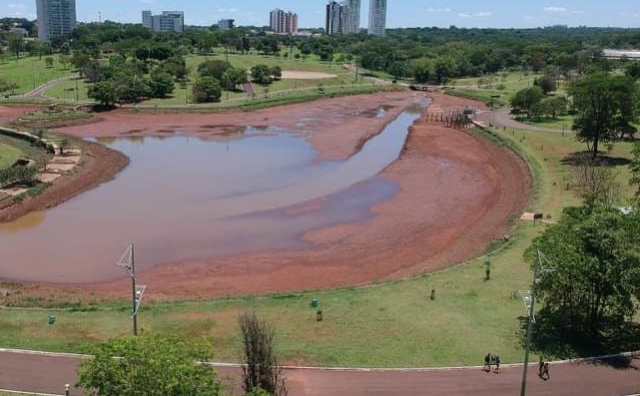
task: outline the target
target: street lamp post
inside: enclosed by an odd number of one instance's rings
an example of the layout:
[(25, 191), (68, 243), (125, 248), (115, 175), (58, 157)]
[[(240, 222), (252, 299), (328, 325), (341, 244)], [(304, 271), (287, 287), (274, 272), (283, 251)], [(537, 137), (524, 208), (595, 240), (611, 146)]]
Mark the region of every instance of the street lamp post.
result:
[(520, 396), (526, 396), (527, 376), (529, 361), (530, 348), (532, 335), (532, 326), (535, 321), (535, 302), (536, 286), (539, 281), (539, 277), (540, 273), (545, 273), (554, 272), (554, 269), (547, 269), (543, 268), (542, 263), (543, 254), (537, 249), (537, 262), (534, 268), (534, 272), (532, 288), (530, 291), (520, 292), (521, 296), (525, 305), (528, 310), (528, 319), (526, 336), (525, 353)]
[(118, 262), (117, 265), (125, 269), (130, 275), (132, 283), (132, 311), (133, 333), (134, 337), (138, 335), (138, 324), (137, 322), (138, 316), (146, 286), (136, 284), (135, 263), (135, 249), (134, 244), (130, 244)]

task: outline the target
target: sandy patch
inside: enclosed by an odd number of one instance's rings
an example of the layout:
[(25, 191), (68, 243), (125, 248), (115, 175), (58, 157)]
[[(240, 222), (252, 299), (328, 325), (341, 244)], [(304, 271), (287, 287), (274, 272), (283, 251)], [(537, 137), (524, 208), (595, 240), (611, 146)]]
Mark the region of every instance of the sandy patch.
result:
[(282, 79), (289, 80), (315, 80), (330, 79), (337, 78), (337, 75), (333, 74), (318, 72), (296, 71), (288, 70), (282, 71)]

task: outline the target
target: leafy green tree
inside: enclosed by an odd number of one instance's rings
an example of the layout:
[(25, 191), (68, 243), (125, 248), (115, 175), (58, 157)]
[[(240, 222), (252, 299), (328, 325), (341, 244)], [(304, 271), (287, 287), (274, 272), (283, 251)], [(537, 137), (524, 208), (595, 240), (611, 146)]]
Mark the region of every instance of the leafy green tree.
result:
[(221, 394), (221, 386), (212, 369), (198, 363), (212, 358), (212, 348), (207, 342), (189, 342), (179, 337), (152, 337), (144, 336), (114, 341), (100, 345), (95, 352), (94, 357), (84, 362), (80, 368), (78, 385), (95, 395), (117, 395), (121, 396), (156, 395), (175, 395), (216, 396)]
[(567, 208), (558, 223), (547, 228), (543, 235), (537, 238), (526, 254), (528, 261), (537, 266), (537, 252), (541, 251), (546, 258), (544, 271), (539, 271), (539, 278), (536, 285), (536, 295), (544, 303), (540, 316), (549, 318), (558, 325), (582, 334), (597, 335), (602, 329), (631, 319), (637, 310), (636, 300), (640, 295), (640, 216), (637, 211), (626, 215), (616, 208), (593, 207)]
[(633, 157), (631, 162), (629, 166), (630, 166), (631, 175), (630, 184), (633, 187), (635, 187), (635, 196), (636, 200), (640, 205), (640, 143), (636, 142), (633, 147), (632, 152)]
[(426, 83), (430, 81), (434, 77), (433, 62), (429, 59), (423, 58), (417, 60), (413, 63), (411, 73), (417, 83)]
[(535, 117), (540, 111), (540, 104), (544, 98), (544, 93), (540, 87), (534, 86), (535, 87), (526, 88), (517, 92), (513, 97), (510, 102), (513, 114), (521, 114), (525, 113), (530, 118)]
[(272, 72), (268, 65), (260, 64), (252, 67), (251, 70), (251, 77), (254, 82), (260, 84), (267, 85), (272, 83)]
[(8, 41), (8, 45), (9, 51), (16, 55), (16, 59), (19, 59), (24, 47), (24, 39), (17, 35), (12, 35), (14, 34), (10, 35)]
[(545, 95), (547, 95), (552, 92), (555, 92), (557, 89), (557, 83), (556, 79), (552, 76), (547, 74), (540, 78), (535, 80), (534, 83), (535, 85), (540, 87)]
[(248, 82), (247, 72), (245, 69), (235, 68), (231, 68), (225, 72), (221, 81), (223, 86), (225, 90), (233, 91), (237, 90), (237, 87), (244, 84)]
[(45, 63), (47, 68), (52, 68), (54, 64), (54, 61), (53, 57), (46, 57), (45, 59)]
[(0, 94), (14, 93), (15, 91), (18, 87), (16, 83), (7, 81), (3, 79), (0, 78)]
[(635, 80), (640, 80), (640, 62), (632, 62), (626, 67), (625, 72), (625, 74), (629, 77)]
[(151, 74), (151, 78), (149, 82), (150, 96), (157, 98), (163, 98), (170, 94), (174, 92), (175, 86), (174, 79), (169, 73), (162, 71), (155, 71)]
[(280, 80), (282, 77), (282, 70), (280, 66), (275, 66), (271, 68), (270, 73), (273, 79), (276, 80)]
[(111, 108), (117, 103), (119, 102), (119, 97), (115, 86), (112, 81), (101, 81), (90, 86), (88, 90), (88, 96), (96, 101), (101, 105), (107, 108)]
[(198, 72), (201, 77), (210, 77), (214, 78), (219, 81), (222, 80), (224, 73), (232, 67), (230, 63), (220, 60), (211, 60), (201, 63), (198, 67)]
[(125, 73), (122, 73), (115, 77), (114, 82), (118, 98), (120, 103), (137, 103), (150, 96), (150, 85), (147, 79), (138, 75)]
[(554, 97), (550, 97), (543, 99), (540, 103), (540, 107), (537, 113), (554, 119), (558, 119), (558, 116), (567, 114), (568, 108), (568, 99), (563, 96), (556, 96)]
[(221, 97), (222, 91), (220, 84), (217, 80), (211, 77), (206, 76), (198, 79), (194, 84), (192, 90), (193, 98), (196, 103), (200, 103), (219, 102)]
[(454, 75), (456, 68), (455, 62), (452, 57), (447, 56), (443, 56), (436, 59), (434, 66), (434, 72), (436, 81), (441, 84), (446, 84), (450, 78)]
[(392, 64), (389, 68), (389, 73), (393, 76), (395, 80), (398, 80), (403, 78), (407, 76), (409, 72), (407, 63), (405, 62), (397, 61)]
[(570, 93), (573, 98), (573, 106), (576, 112), (574, 127), (580, 141), (585, 142), (592, 153), (593, 159), (597, 157), (600, 143), (605, 143), (617, 140), (618, 136), (627, 133), (634, 133), (636, 129), (632, 124), (638, 120), (638, 89), (636, 84), (629, 78), (625, 76), (613, 76), (606, 73), (596, 73), (574, 83), (570, 89)]

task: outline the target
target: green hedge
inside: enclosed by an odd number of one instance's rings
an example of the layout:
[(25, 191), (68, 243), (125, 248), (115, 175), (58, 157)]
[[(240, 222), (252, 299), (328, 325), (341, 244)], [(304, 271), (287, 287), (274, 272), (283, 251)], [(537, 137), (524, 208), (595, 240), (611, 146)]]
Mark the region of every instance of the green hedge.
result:
[(3, 187), (15, 184), (26, 184), (31, 185), (35, 180), (36, 176), (38, 172), (36, 168), (31, 166), (17, 166), (15, 167), (7, 168), (0, 171), (0, 187)]

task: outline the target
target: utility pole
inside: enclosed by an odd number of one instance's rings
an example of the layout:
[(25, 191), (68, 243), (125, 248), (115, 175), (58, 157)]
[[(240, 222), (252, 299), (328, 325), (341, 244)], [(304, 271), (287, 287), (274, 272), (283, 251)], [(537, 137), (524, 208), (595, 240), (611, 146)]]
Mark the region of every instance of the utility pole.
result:
[(122, 256), (117, 265), (125, 269), (130, 275), (132, 283), (132, 311), (133, 333), (134, 337), (138, 335), (138, 324), (137, 320), (143, 296), (146, 289), (145, 285), (138, 286), (136, 281), (135, 266), (135, 248), (133, 242), (125, 251)]

